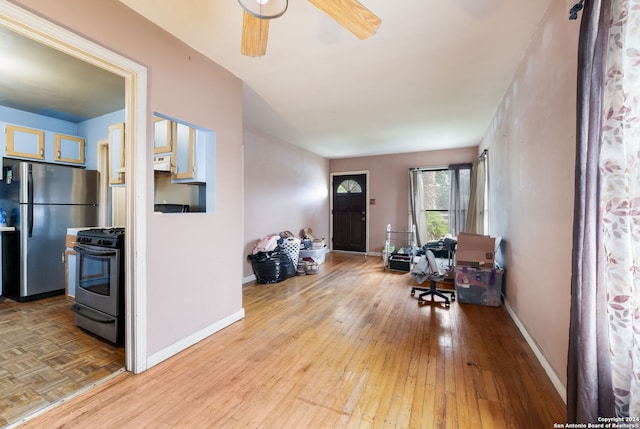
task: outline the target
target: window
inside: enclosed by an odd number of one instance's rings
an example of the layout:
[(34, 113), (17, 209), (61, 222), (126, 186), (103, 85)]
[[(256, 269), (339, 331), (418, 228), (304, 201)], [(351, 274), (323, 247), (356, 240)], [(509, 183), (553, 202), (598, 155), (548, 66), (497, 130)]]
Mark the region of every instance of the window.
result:
[(361, 187), (355, 180), (347, 179), (340, 183), (337, 189), (337, 193), (362, 193), (362, 191)]
[(423, 244), (429, 241), (439, 240), (448, 234), (455, 236), (460, 232), (465, 230), (467, 209), (469, 200), (471, 174), (471, 164), (461, 164), (438, 169), (415, 169), (411, 173), (418, 176), (413, 182), (412, 197), (412, 207), (415, 207), (416, 213), (412, 220), (418, 230), (418, 236)]
[(422, 208), (426, 217), (427, 233), (427, 241), (437, 240), (443, 237), (448, 233), (449, 225), (449, 205), (450, 179), (449, 170), (430, 170), (422, 172), (423, 186), (423, 195), (424, 195)]

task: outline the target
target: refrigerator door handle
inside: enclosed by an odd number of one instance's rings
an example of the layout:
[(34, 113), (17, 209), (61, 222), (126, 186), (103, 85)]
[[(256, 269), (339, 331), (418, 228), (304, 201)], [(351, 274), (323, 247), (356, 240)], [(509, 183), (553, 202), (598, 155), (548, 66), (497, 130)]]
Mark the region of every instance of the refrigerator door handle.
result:
[(32, 166), (30, 163), (28, 166), (27, 191), (27, 206), (28, 214), (27, 212), (28, 217), (27, 222), (28, 233), (28, 237), (32, 237), (33, 227), (33, 212), (34, 206), (33, 208), (34, 203), (33, 198), (34, 195), (33, 190), (33, 175)]

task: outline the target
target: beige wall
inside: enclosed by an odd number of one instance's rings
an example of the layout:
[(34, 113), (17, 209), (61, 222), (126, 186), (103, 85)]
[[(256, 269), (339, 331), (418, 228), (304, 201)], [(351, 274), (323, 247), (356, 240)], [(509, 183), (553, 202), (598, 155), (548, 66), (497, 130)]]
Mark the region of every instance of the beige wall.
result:
[(244, 140), (244, 257), (244, 277), (252, 275), (251, 265), (246, 261), (246, 255), (250, 254), (256, 241), (267, 235), (289, 230), (297, 236), (302, 228), (310, 227), (316, 237), (328, 237), (329, 189), (328, 190), (329, 161), (324, 158), (263, 133), (245, 129)]
[(502, 235), (506, 241), (506, 290), (508, 303), (549, 362), (561, 382), (566, 384), (566, 358), (568, 345), (574, 180), (577, 44), (579, 22), (568, 20), (565, 2), (552, 2), (538, 33), (518, 69), (513, 82), (505, 96), (479, 149), (489, 148), (490, 170), (490, 231), (492, 235)]
[[(242, 250), (242, 162), (242, 85), (239, 79), (139, 16), (116, 0), (59, 0), (55, 1), (24, 0), (15, 2), (56, 23), (148, 68), (148, 142), (130, 142), (148, 145), (149, 157), (146, 161), (147, 187), (147, 217), (148, 241), (140, 244), (147, 248), (147, 329), (147, 350), (149, 355), (156, 353), (240, 310), (242, 306), (241, 284), (242, 264), (238, 257)], [(153, 213), (152, 126), (153, 110), (216, 131), (216, 209), (214, 214), (193, 214), (182, 216), (165, 216)]]
[(382, 252), (385, 242), (387, 225), (391, 224), (393, 230), (407, 230), (409, 209), (408, 196), (408, 169), (414, 167), (441, 167), (456, 163), (471, 162), (477, 155), (477, 146), (463, 149), (432, 151), (339, 159), (331, 160), (330, 167), (331, 173), (342, 173), (354, 171), (368, 171), (369, 179), (369, 199), (375, 199), (375, 204), (369, 204), (369, 252)]

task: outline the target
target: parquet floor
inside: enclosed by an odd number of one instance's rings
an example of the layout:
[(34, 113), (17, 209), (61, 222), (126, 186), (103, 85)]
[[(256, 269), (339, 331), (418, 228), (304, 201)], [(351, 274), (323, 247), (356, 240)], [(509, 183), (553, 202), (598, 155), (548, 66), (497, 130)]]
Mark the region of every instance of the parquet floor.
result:
[(300, 276), (272, 285), (247, 284), (242, 291), (246, 317), (141, 374), (122, 373), (22, 425), (19, 429), (38, 428), (150, 428), (221, 428), (310, 429), (358, 428), (545, 429), (565, 421), (565, 405), (503, 306), (496, 308), (454, 302), (448, 309), (434, 302), (419, 307), (409, 288), (416, 283), (409, 274), (383, 272), (381, 257), (365, 257), (330, 253), (317, 275)]
[(50, 405), (102, 379), (124, 367), (124, 348), (115, 347), (81, 330), (75, 326), (72, 312), (70, 308), (73, 300), (64, 296), (59, 296), (31, 302), (18, 303), (0, 296), (0, 428)]

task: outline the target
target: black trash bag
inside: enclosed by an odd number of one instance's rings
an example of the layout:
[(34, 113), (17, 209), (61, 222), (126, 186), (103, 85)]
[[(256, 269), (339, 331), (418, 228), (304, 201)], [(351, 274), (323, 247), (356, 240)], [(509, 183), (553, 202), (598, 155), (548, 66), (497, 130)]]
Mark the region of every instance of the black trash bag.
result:
[(278, 247), (273, 251), (269, 252), (259, 252), (255, 254), (248, 255), (247, 259), (251, 262), (252, 268), (258, 282), (262, 284), (277, 283), (291, 277), (296, 275), (296, 268), (291, 259), (282, 248)]

